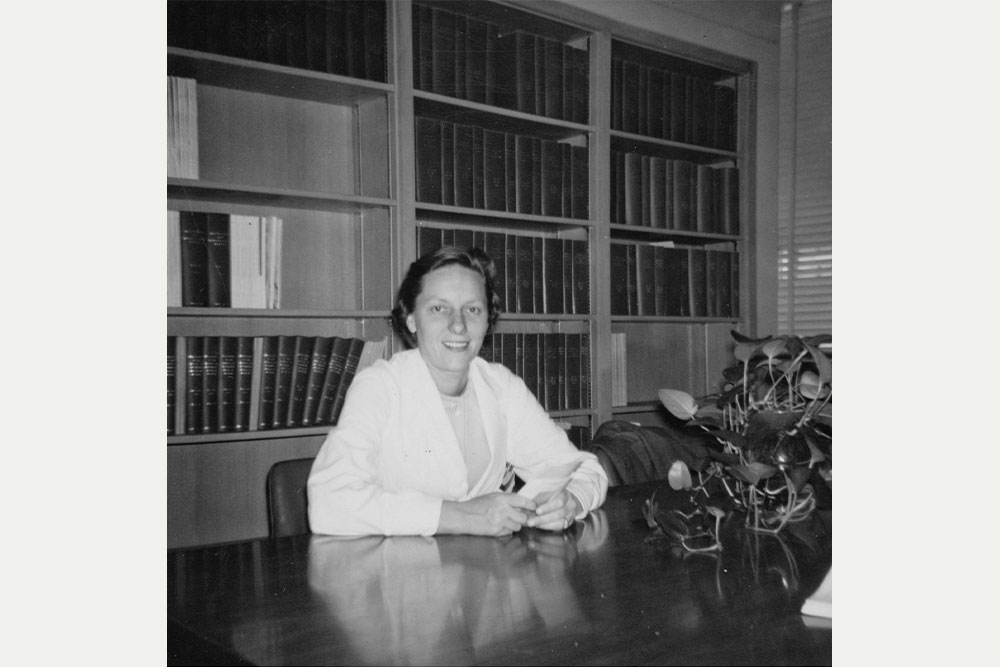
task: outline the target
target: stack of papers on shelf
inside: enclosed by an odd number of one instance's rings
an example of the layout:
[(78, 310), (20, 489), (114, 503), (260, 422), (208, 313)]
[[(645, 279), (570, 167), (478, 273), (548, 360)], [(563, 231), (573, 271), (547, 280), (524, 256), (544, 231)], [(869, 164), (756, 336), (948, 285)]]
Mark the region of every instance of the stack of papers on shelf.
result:
[(802, 611), (803, 615), (832, 619), (832, 565), (830, 570), (826, 575), (819, 587), (803, 604)]

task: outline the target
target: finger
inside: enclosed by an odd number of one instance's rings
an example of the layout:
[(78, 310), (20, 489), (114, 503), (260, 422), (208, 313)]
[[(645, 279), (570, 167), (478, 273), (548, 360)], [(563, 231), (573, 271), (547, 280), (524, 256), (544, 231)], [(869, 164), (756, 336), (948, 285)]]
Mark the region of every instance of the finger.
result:
[(500, 494), (503, 500), (508, 506), (527, 510), (528, 511), (536, 511), (538, 505), (534, 500), (515, 494)]
[(560, 508), (559, 509), (530, 517), (527, 524), (532, 527), (545, 527), (551, 525), (555, 525), (560, 528), (568, 517), (567, 512)]

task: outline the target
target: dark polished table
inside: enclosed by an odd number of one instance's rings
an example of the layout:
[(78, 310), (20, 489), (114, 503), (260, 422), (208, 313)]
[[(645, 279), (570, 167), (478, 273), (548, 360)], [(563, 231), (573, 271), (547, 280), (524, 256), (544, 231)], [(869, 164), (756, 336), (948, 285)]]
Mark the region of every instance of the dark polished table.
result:
[(819, 513), (783, 538), (741, 530), (737, 519), (727, 523), (722, 553), (684, 555), (644, 523), (641, 507), (657, 484), (612, 488), (604, 507), (562, 535), (528, 529), (507, 538), (461, 536), (340, 538), (317, 536), (266, 539), (167, 553), (169, 664), (378, 664), (714, 664), (803, 665), (832, 663), (831, 623), (801, 616), (801, 602), (817, 588), (831, 564), (832, 533), (829, 513)]

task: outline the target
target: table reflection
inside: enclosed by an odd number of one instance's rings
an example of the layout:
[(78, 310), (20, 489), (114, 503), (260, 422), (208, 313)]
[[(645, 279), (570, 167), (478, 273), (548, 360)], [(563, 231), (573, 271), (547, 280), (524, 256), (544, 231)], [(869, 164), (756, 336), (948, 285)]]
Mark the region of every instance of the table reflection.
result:
[(503, 538), (458, 536), (345, 538), (314, 535), (309, 546), (308, 580), (311, 589), (322, 597), (338, 625), (347, 632), (356, 656), (370, 664), (470, 663), (483, 650), (502, 642), (516, 642), (518, 635), (543, 633), (558, 636), (562, 630), (579, 632), (585, 620), (568, 575), (581, 550), (596, 549), (607, 537), (607, 522), (603, 512), (597, 512), (562, 534), (528, 530)]

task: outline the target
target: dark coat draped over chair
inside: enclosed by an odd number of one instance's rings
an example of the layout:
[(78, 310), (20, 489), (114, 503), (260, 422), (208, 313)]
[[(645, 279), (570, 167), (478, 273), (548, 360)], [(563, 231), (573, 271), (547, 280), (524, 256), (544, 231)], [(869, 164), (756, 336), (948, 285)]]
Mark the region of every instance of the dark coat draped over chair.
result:
[(683, 460), (692, 471), (701, 468), (709, 455), (707, 444), (709, 436), (701, 431), (686, 431), (666, 426), (639, 426), (626, 421), (614, 420), (601, 424), (589, 448), (598, 458), (608, 475), (610, 487), (666, 479), (674, 461)]

